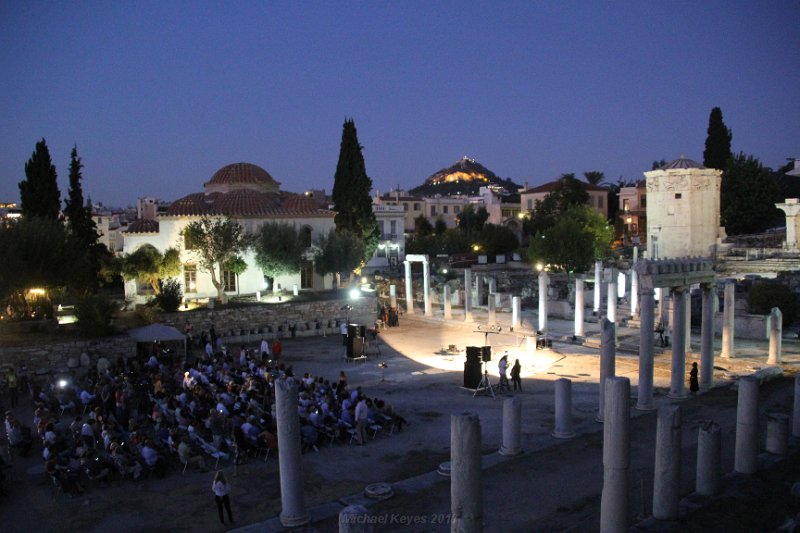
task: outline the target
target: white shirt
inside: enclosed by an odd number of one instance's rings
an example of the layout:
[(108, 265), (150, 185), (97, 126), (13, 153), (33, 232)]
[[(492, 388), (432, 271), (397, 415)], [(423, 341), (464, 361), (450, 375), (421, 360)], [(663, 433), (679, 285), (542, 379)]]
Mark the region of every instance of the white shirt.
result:
[(261, 352), (270, 355), (269, 344), (264, 338), (261, 342), (260, 349)]
[(222, 497), (230, 493), (230, 488), (228, 484), (221, 481), (217, 481), (212, 484), (212, 489), (215, 495), (219, 497)]
[(504, 377), (506, 376), (507, 366), (507, 360), (504, 358), (499, 361), (498, 366), (500, 376)]

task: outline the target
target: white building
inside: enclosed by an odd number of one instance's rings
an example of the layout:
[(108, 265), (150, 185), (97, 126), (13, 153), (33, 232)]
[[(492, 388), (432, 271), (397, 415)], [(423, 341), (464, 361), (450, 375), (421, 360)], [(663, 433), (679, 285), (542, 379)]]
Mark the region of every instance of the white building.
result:
[(123, 237), (121, 232), (124, 230), (121, 223), (119, 214), (107, 211), (93, 211), (92, 217), (99, 235), (98, 242), (105, 245), (110, 252), (115, 255), (123, 251)]
[(365, 272), (384, 271), (400, 268), (405, 256), (405, 246), (404, 223), (406, 214), (402, 205), (379, 205), (373, 203), (372, 207), (377, 221), (381, 236), (376, 250), (372, 258), (365, 267)]
[(694, 161), (682, 157), (660, 169), (645, 172), (647, 192), (647, 204), (646, 211), (650, 258), (658, 259), (691, 256), (715, 256), (716, 247), (724, 236), (724, 230), (720, 226), (720, 195), (721, 171), (707, 168)]
[[(170, 204), (164, 213), (156, 214), (156, 220), (140, 218), (130, 224), (124, 232), (124, 253), (131, 253), (143, 245), (151, 245), (161, 252), (172, 246), (180, 249), (183, 271), (181, 278), (185, 298), (216, 298), (217, 292), (212, 283), (210, 274), (199, 269), (195, 253), (186, 248), (181, 232), (188, 224), (205, 216), (225, 216), (239, 222), (249, 234), (266, 222), (288, 223), (295, 226), (307, 248), (320, 236), (335, 228), (333, 211), (322, 208), (312, 197), (281, 191), (278, 183), (262, 168), (250, 163), (236, 163), (220, 168), (205, 185), (203, 192), (191, 194)], [(256, 265), (253, 251), (248, 251), (243, 258), (249, 267), (240, 276), (226, 270), (221, 274), (227, 295), (251, 294), (268, 289), (263, 271)], [(295, 284), (301, 289), (323, 289), (331, 287), (331, 276), (324, 277), (315, 272), (313, 260), (307, 260), (299, 273), (277, 277), (274, 281), (274, 289), (291, 289)], [(148, 289), (130, 280), (125, 286), (126, 297), (140, 304), (149, 296)]]

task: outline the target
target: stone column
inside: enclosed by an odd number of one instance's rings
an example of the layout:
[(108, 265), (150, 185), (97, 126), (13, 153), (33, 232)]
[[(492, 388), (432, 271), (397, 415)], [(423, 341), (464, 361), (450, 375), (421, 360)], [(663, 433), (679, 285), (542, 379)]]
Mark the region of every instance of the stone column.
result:
[(607, 286), (607, 317), (609, 321), (616, 323), (617, 319), (617, 281), (613, 279), (615, 270), (612, 269), (612, 277)]
[(551, 435), (556, 438), (563, 439), (574, 437), (575, 433), (573, 429), (572, 418), (572, 406), (571, 381), (566, 378), (559, 378), (555, 383), (555, 428)]
[(776, 365), (780, 365), (782, 362), (782, 313), (780, 309), (776, 307), (772, 307), (770, 315), (769, 354), (767, 364)]
[(368, 523), (369, 513), (367, 509), (360, 505), (349, 505), (340, 511), (339, 516), (339, 533), (367, 533), (372, 531), (372, 526)]
[(489, 293), (487, 301), (487, 306), (488, 324), (493, 326), (496, 322), (496, 300), (493, 293)]
[(595, 313), (599, 313), (601, 305), (601, 298), (603, 287), (603, 270), (602, 261), (595, 261), (595, 266), (594, 273), (595, 280), (593, 300), (593, 310)]
[(489, 277), (487, 278), (488, 284), (488, 293), (493, 294), (497, 292), (496, 287), (496, 279), (493, 277)]
[(789, 418), (787, 414), (774, 412), (776, 413), (767, 413), (767, 424), (766, 443), (765, 448), (766, 452), (777, 455), (784, 456), (787, 454), (788, 442), (788, 434)]
[(714, 496), (719, 492), (721, 468), (721, 435), (719, 425), (712, 421), (706, 420), (700, 423), (698, 438), (698, 445), (696, 475), (696, 492), (703, 496)]
[(665, 335), (671, 338), (672, 337), (671, 324), (672, 320), (669, 314), (669, 307), (671, 299), (671, 292), (669, 288), (663, 288), (660, 290), (659, 313), (659, 318), (663, 326)]
[(734, 356), (734, 339), (735, 317), (734, 303), (735, 293), (735, 282), (731, 281), (726, 281), (724, 287), (723, 319), (722, 330), (722, 345), (720, 357), (729, 358)]
[(633, 318), (637, 316), (639, 309), (639, 300), (638, 275), (634, 269), (631, 269), (630, 273), (631, 283), (630, 310), (630, 316)]
[(548, 298), (549, 278), (546, 272), (540, 272), (538, 276), (538, 287), (539, 291), (538, 310), (538, 330), (546, 334), (548, 327), (548, 322), (547, 318), (548, 310)]
[(615, 277), (617, 285), (617, 295), (616, 293), (617, 298), (624, 298), (627, 293), (627, 278), (626, 273), (622, 272), (612, 271), (616, 273), (616, 277)]
[(684, 299), (686, 294), (684, 288), (676, 288), (673, 292), (672, 302), (673, 304), (673, 327), (672, 350), (671, 380), (670, 391), (668, 397), (676, 399), (683, 399), (687, 397), (685, 386), (685, 345), (684, 341), (685, 331), (684, 329), (685, 325), (684, 315), (685, 311)]
[(470, 268), (466, 268), (465, 271), (464, 293), (464, 300), (465, 322), (473, 322), (472, 307), (472, 272)]
[(787, 249), (794, 249), (798, 248), (798, 237), (800, 234), (800, 205), (797, 198), (787, 198), (784, 203), (776, 203), (775, 206), (785, 212), (786, 216), (786, 243), (785, 245)]
[(640, 322), (639, 373), (638, 395), (636, 409), (641, 410), (651, 410), (655, 408), (653, 402), (654, 356), (654, 316), (655, 312), (654, 293), (653, 289), (642, 287), (640, 291), (641, 299)]
[(506, 398), (503, 403), (502, 420), (502, 445), (499, 451), (500, 455), (509, 456), (518, 455), (523, 451), (520, 445), (521, 425), (521, 410), (522, 404), (518, 397)]
[(793, 415), (792, 436), (796, 437), (800, 437), (800, 374), (795, 376), (794, 383)]
[(574, 332), (575, 336), (581, 337), (585, 336), (584, 313), (585, 308), (584, 285), (584, 280), (582, 276), (578, 276), (576, 279), (575, 302), (574, 327)]
[(628, 532), (629, 498), (630, 431), (629, 405), (630, 383), (629, 378), (619, 377), (610, 377), (605, 390), (605, 424), (603, 434), (603, 460), (604, 474), (601, 501), (600, 531), (611, 533)]
[(512, 328), (518, 328), (521, 323), (520, 317), (521, 313), (521, 298), (518, 296), (512, 296)]
[(757, 471), (758, 445), (758, 404), (759, 382), (757, 378), (747, 375), (739, 380), (737, 411), (737, 421), (735, 443), (735, 459), (734, 470), (739, 473), (752, 474)]
[(604, 317), (600, 323), (601, 335), (600, 358), (599, 397), (599, 406), (596, 420), (600, 422), (604, 421), (605, 406), (604, 404), (606, 396), (605, 394), (606, 382), (608, 378), (614, 377), (615, 373), (615, 324)]
[(638, 260), (638, 246), (634, 246), (632, 252), (632, 262), (635, 266), (635, 264)]
[(685, 353), (691, 353), (691, 288), (687, 287), (683, 297), (684, 309), (684, 349)]
[(424, 312), (425, 316), (432, 316), (432, 308), (430, 294), (430, 267), (428, 261), (423, 261), (423, 284)]
[(298, 412), (298, 383), (292, 378), (275, 380), (276, 402), (276, 416), (278, 445), (280, 450), (279, 458), (279, 471), (282, 509), (280, 515), (281, 524), (285, 527), (296, 527), (310, 522), (310, 517), (305, 508), (300, 440), (300, 428)]
[(407, 314), (411, 315), (414, 313), (413, 302), (413, 291), (411, 275), (411, 263), (408, 261), (404, 261), (405, 277), (405, 289), (407, 309)]
[(484, 290), (483, 286), (484, 276), (480, 274), (476, 273), (475, 276), (475, 288), (476, 288), (475, 292), (476, 300), (474, 303), (475, 306), (478, 307), (482, 306)]
[(448, 320), (452, 319), (452, 308), (450, 291), (450, 287), (445, 284), (443, 288), (443, 311), (444, 319)]
[(469, 533), (482, 531), (483, 510), (481, 456), (481, 428), (478, 414), (469, 412), (451, 414), (451, 531), (455, 531)]
[(397, 293), (396, 289), (397, 289), (395, 284), (391, 284), (389, 287), (390, 307), (396, 309), (397, 307)]
[(714, 365), (714, 352), (713, 348), (714, 326), (713, 299), (714, 287), (710, 284), (704, 284), (702, 287), (702, 313), (701, 336), (701, 356), (699, 384), (701, 388), (706, 389), (713, 387)]
[(680, 407), (675, 405), (661, 406), (658, 411), (656, 441), (654, 480), (653, 509), (653, 517), (658, 520), (676, 520), (678, 516), (680, 489), (681, 443), (681, 418)]

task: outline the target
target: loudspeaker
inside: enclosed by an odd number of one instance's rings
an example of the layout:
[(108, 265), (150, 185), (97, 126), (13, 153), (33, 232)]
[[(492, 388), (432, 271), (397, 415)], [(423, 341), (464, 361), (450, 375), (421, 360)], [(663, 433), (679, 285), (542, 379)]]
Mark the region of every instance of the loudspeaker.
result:
[(464, 388), (475, 389), (479, 386), (481, 379), (481, 366), (480, 362), (472, 363), (468, 361), (464, 363)]
[(482, 356), (483, 350), (481, 347), (472, 346), (468, 346), (466, 349), (466, 359), (467, 363), (478, 363), (482, 360), (483, 354)]
[(366, 325), (360, 325), (359, 327), (358, 325), (359, 331), (359, 337), (363, 339), (364, 338), (366, 337), (366, 332), (367, 330)]
[(491, 355), (491, 346), (486, 346), (482, 347), (482, 361), (485, 362), (489, 362), (492, 360)]
[(358, 330), (359, 326), (356, 324), (348, 324), (347, 327), (347, 335), (349, 338), (353, 338), (358, 336)]

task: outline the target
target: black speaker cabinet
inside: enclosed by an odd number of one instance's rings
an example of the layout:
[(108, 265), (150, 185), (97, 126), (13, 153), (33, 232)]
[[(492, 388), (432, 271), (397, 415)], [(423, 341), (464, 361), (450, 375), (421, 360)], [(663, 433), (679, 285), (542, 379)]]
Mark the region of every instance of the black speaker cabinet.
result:
[(464, 363), (464, 388), (476, 389), (480, 383), (482, 375), (481, 374), (481, 366), (480, 362), (472, 363), (468, 361)]
[(466, 360), (469, 364), (470, 362), (479, 363), (482, 359), (483, 355), (483, 351), (482, 347), (468, 346), (466, 349)]
[(482, 349), (482, 361), (485, 362), (489, 362), (492, 360), (491, 353), (491, 346), (483, 346)]

